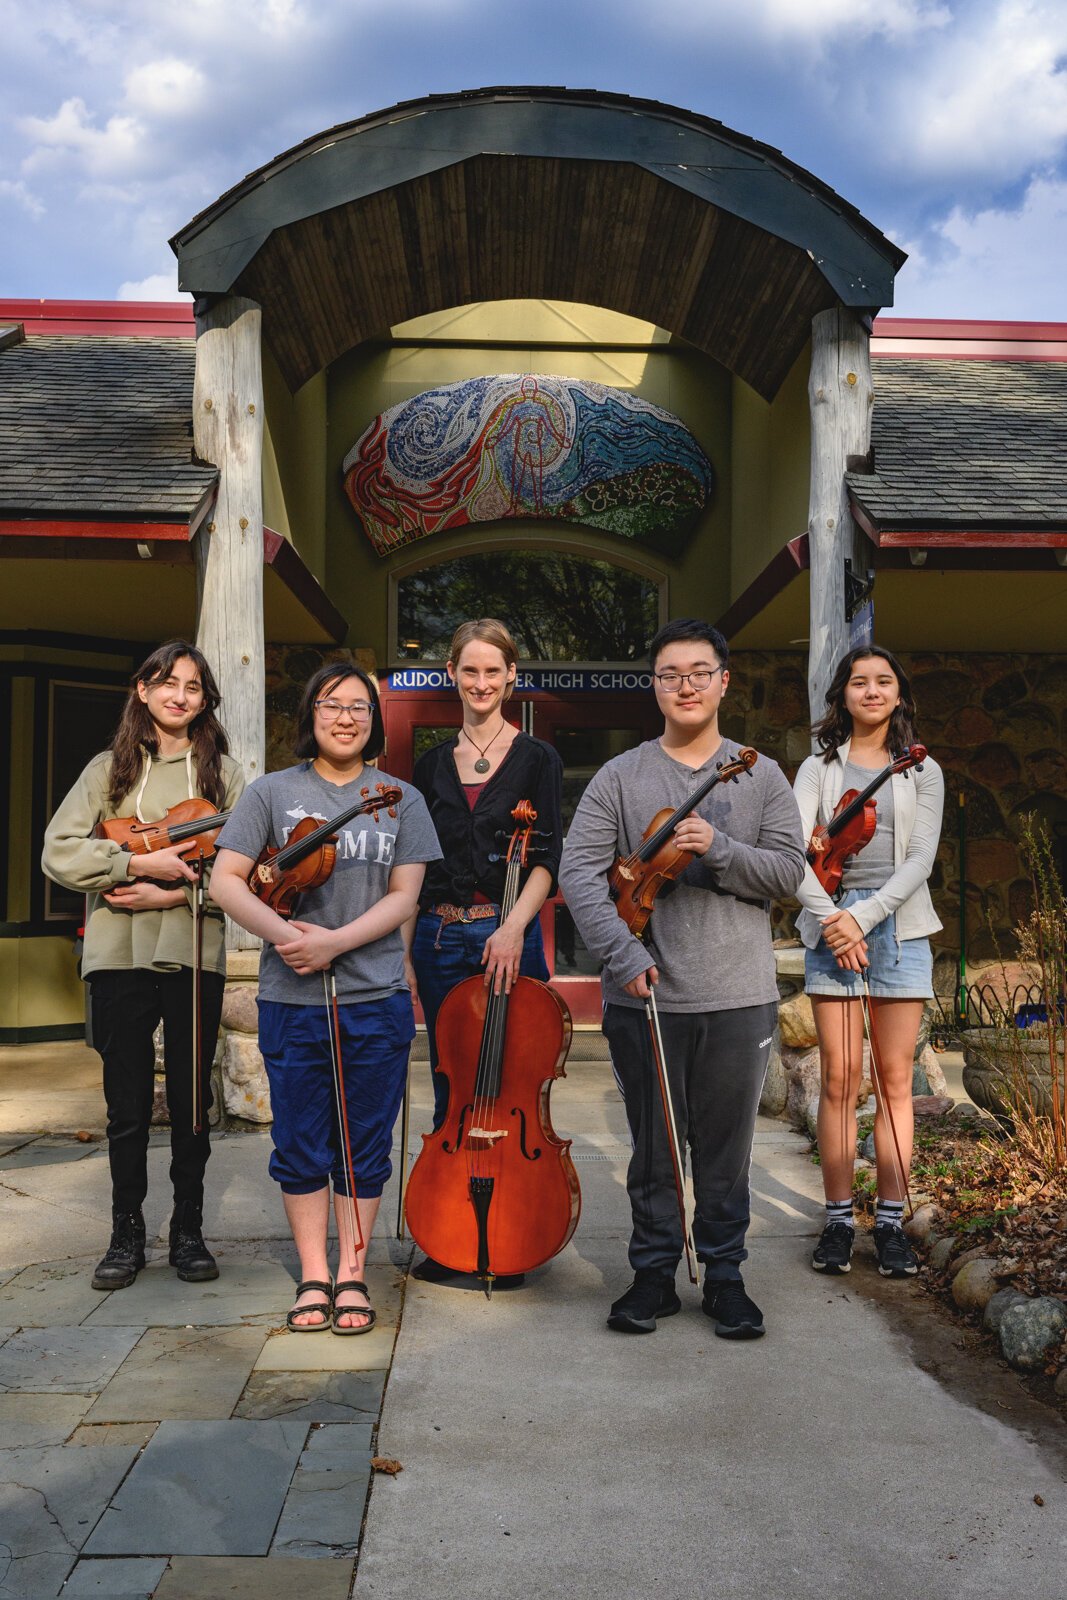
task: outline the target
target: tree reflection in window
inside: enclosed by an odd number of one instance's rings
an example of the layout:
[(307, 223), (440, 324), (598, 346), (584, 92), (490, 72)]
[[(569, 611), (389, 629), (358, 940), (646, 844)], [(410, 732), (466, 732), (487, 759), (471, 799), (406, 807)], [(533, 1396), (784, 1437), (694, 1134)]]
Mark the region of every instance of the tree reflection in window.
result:
[(428, 567), (398, 581), (398, 640), (400, 656), (421, 660), (445, 660), (454, 629), (466, 619), (492, 615), (505, 622), (515, 637), (522, 659), (534, 661), (627, 661), (644, 659), (647, 643), (658, 626), (657, 585), (648, 578), (606, 562), (550, 552), (508, 551), (467, 556)]

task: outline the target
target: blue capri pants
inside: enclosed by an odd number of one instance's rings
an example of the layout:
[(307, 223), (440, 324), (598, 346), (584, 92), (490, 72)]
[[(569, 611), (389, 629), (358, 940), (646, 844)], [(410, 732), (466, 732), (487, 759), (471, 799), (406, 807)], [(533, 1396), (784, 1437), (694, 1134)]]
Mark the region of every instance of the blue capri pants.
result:
[[(866, 974), (870, 995), (877, 999), (933, 999), (931, 946), (927, 938), (916, 938), (897, 941), (894, 915), (872, 927), (866, 938), (869, 964)], [(840, 968), (822, 937), (815, 948), (805, 950), (805, 990), (808, 995), (827, 996), (842, 999), (857, 999), (863, 994), (863, 981), (859, 974)], [(840, 909), (847, 910), (877, 892), (872, 889), (856, 889), (846, 892), (838, 903)]]
[[(309, 1006), (259, 1000), (259, 1042), (270, 1086), (274, 1148), (268, 1170), (286, 1194), (316, 1193), (332, 1181), (336, 1193), (349, 1193), (333, 1078), (330, 1017), (325, 1004)], [(411, 996), (406, 989), (375, 1001), (339, 1004), (341, 1056), (356, 1195), (368, 1199), (380, 1197), (391, 1170), (392, 1132), (402, 1101), (415, 1025)]]

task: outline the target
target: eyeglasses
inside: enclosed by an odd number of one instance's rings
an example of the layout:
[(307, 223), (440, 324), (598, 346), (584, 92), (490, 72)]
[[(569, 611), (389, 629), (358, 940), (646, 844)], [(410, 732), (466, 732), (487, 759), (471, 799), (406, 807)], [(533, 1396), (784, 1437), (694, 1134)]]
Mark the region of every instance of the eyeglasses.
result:
[(369, 702), (359, 700), (347, 705), (332, 699), (314, 701), (314, 707), (325, 721), (335, 721), (344, 713), (349, 713), (355, 721), (365, 721), (371, 717), (373, 708)]
[(695, 692), (701, 692), (709, 688), (715, 674), (724, 669), (720, 666), (713, 669), (704, 669), (683, 673), (668, 671), (654, 675), (662, 691), (668, 693), (678, 692), (687, 681)]

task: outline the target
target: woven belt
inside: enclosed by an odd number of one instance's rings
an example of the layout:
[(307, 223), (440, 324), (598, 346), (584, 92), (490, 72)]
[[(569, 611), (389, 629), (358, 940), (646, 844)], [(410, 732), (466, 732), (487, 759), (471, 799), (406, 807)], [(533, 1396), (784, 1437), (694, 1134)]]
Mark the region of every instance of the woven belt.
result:
[(442, 922), (442, 927), (457, 923), (468, 923), (499, 916), (499, 907), (492, 904), (478, 904), (466, 907), (447, 903), (429, 907), (429, 914), (439, 916)]

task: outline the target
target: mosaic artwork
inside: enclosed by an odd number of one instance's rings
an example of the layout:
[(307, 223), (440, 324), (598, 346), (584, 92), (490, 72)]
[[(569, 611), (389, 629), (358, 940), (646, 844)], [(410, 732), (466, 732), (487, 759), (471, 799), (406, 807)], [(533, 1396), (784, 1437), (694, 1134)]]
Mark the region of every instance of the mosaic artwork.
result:
[(675, 554), (681, 548), (711, 496), (714, 478), (710, 462), (684, 424), (676, 416), (620, 389), (558, 376), (511, 374), (472, 379), (426, 391), (376, 416), (343, 460), (345, 489), (369, 540), (380, 555), (440, 531), (507, 518), (560, 519), (592, 527)]

